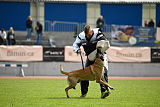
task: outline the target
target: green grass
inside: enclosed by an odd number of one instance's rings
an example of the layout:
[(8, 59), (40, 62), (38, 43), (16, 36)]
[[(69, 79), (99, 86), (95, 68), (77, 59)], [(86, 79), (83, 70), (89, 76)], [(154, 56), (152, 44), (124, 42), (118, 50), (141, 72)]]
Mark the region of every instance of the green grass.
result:
[(80, 91), (80, 87), (79, 83), (76, 87), (76, 90), (70, 89), (69, 94), (71, 98), (70, 99), (66, 98), (66, 96), (64, 90), (68, 85), (67, 84), (66, 79), (0, 79), (0, 107), (159, 107), (160, 105), (160, 80), (109, 80), (110, 85), (111, 85), (116, 89), (112, 91), (111, 92), (110, 96), (105, 99), (101, 99), (100, 96), (100, 88), (99, 84), (96, 84), (94, 80), (93, 82), (90, 81), (89, 91), (86, 97), (87, 98), (80, 98), (79, 96), (81, 95)]

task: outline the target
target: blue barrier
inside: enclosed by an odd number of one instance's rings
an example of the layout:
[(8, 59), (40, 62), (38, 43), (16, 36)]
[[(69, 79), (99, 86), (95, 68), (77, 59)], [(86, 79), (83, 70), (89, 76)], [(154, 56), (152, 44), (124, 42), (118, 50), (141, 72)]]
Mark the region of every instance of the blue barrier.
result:
[(21, 76), (24, 77), (25, 77), (24, 71), (22, 67), (28, 67), (28, 64), (0, 64), (0, 67), (16, 67), (20, 68)]
[(26, 64), (0, 64), (0, 67), (28, 67), (28, 65)]

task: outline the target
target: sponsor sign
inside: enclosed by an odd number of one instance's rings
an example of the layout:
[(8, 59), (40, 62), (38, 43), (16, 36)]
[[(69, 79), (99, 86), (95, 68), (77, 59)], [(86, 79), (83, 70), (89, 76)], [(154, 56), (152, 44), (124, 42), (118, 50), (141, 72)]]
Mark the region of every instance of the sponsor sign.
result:
[(64, 61), (64, 47), (43, 47), (43, 61)]
[[(76, 62), (81, 62), (81, 58), (80, 55), (76, 55), (78, 54), (73, 51), (72, 46), (65, 46), (65, 61)], [(83, 49), (84, 48), (81, 48), (83, 60), (85, 63), (86, 58), (85, 53)]]
[(134, 30), (133, 26), (129, 26), (127, 25), (123, 26), (123, 25), (120, 26), (116, 25), (112, 25), (111, 28), (112, 31), (111, 32), (112, 39), (111, 40), (111, 45), (114, 46), (130, 46), (136, 44), (136, 41), (134, 37), (133, 39), (133, 34)]
[[(151, 62), (151, 51), (150, 47), (115, 47), (111, 46), (106, 52), (107, 52), (108, 60), (110, 62)], [(81, 58), (79, 54), (78, 56), (77, 54), (73, 52), (73, 50), (71, 46), (65, 46), (65, 61), (76, 62), (81, 62)], [(83, 60), (84, 62), (86, 58), (85, 53), (83, 50), (83, 48), (81, 48), (82, 52)]]
[(151, 50), (151, 62), (160, 62), (160, 48), (156, 47), (152, 47)]
[(149, 47), (110, 47), (107, 51), (108, 57), (108, 61), (113, 62), (151, 62), (150, 49)]
[(134, 34), (133, 32), (134, 37), (138, 40), (137, 41), (135, 45), (136, 46), (154, 46), (155, 36), (156, 29), (155, 28), (147, 27), (134, 27)]
[(126, 25), (122, 25), (120, 26), (116, 25), (112, 25), (112, 29), (111, 34), (112, 38), (111, 43), (112, 46), (152, 46), (154, 45), (155, 35), (156, 30), (155, 28), (145, 27), (130, 26)]
[(43, 61), (42, 52), (42, 48), (43, 50), (42, 46), (0, 46), (0, 61)]

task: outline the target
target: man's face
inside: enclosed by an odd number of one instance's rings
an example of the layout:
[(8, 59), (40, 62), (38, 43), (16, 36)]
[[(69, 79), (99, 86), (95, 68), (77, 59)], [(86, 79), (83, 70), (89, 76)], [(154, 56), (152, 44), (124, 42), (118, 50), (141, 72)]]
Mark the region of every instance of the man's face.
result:
[(90, 28), (90, 30), (88, 34), (85, 34), (86, 37), (89, 38), (92, 36), (93, 32)]

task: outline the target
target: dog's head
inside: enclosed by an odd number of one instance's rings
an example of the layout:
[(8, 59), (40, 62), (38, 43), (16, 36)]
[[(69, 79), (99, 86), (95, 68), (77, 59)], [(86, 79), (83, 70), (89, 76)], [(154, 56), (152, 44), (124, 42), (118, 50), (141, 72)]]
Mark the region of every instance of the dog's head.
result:
[(97, 53), (95, 61), (95, 64), (102, 65), (103, 67), (104, 63), (104, 59), (103, 54), (99, 53)]
[(104, 61), (104, 57), (102, 53), (97, 53), (96, 58), (96, 59), (100, 59), (100, 60)]
[(96, 58), (98, 58), (102, 60), (103, 61), (104, 61), (103, 52), (102, 54), (102, 50), (103, 49), (99, 48), (97, 50)]

